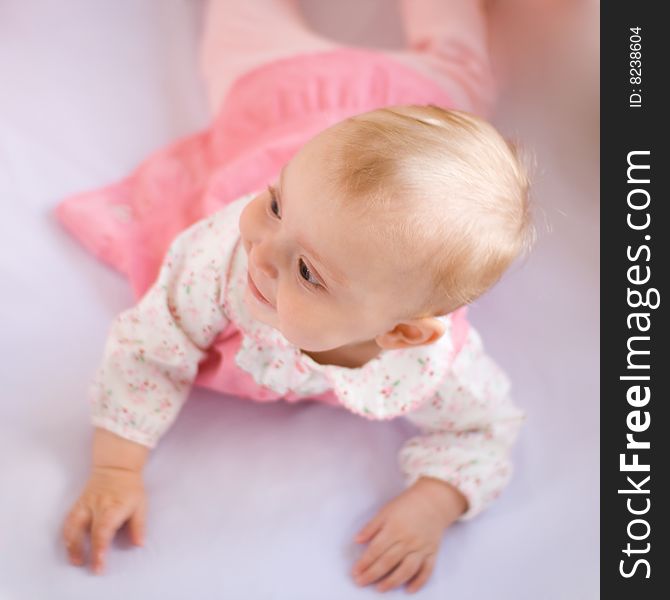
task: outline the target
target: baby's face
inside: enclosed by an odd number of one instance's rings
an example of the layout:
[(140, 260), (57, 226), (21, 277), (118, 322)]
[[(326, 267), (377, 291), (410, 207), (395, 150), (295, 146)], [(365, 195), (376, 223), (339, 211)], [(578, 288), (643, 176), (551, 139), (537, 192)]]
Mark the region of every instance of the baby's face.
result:
[[(241, 214), (239, 222), (242, 242), (248, 257), (248, 274), (251, 280), (245, 291), (245, 301), (255, 318), (279, 330), (288, 341), (306, 351), (323, 351), (371, 339), (393, 328), (410, 303), (415, 304), (419, 292), (416, 273), (401, 274), (390, 259), (391, 253), (375, 235), (367, 233), (363, 220), (344, 211), (323, 178), (329, 138), (321, 134), (305, 145), (283, 169), (277, 182), (250, 201)], [(253, 284), (267, 301), (259, 299), (253, 291)]]

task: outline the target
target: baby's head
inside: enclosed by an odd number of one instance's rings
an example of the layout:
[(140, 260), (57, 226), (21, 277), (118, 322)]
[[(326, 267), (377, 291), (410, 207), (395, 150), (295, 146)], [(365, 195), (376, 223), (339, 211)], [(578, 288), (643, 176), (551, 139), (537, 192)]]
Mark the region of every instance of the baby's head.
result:
[(436, 318), (474, 300), (492, 286), (516, 258), (530, 248), (534, 237), (529, 208), (527, 176), (514, 148), (490, 124), (470, 114), (428, 106), (401, 106), (372, 111), (346, 119), (315, 136), (285, 165), (277, 182), (247, 204), (240, 218), (241, 237), (248, 255), (249, 275), (268, 303), (262, 303), (248, 287), (245, 295), (253, 316), (281, 331), (288, 341), (307, 351), (323, 351), (374, 339), (381, 348), (397, 348), (433, 342), (443, 334), (443, 324)]

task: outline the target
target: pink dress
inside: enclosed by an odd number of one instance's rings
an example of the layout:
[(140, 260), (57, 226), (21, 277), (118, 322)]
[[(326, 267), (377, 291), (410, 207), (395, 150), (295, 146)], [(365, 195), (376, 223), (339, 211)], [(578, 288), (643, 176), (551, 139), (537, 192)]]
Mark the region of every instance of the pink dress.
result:
[(212, 126), (153, 154), (124, 181), (66, 199), (56, 208), (59, 219), (92, 253), (127, 276), (139, 303), (115, 318), (92, 390), (93, 423), (151, 448), (173, 423), (193, 384), (258, 401), (311, 399), (337, 405), (370, 419), (389, 419), (403, 415), (422, 430), (402, 447), (398, 461), (409, 485), (422, 475), (440, 478), (458, 487), (469, 501), (464, 520), (477, 514), (499, 494), (509, 479), (511, 468), (508, 453), (525, 415), (509, 400), (509, 380), (484, 352), (478, 333), (466, 322), (464, 308), (442, 318), (447, 332), (433, 345), (384, 352), (358, 369), (319, 364), (290, 344), (279, 332), (250, 318), (242, 301), (246, 275), (246, 254), (239, 243), (238, 217), (245, 204), (272, 179), (303, 144), (321, 130), (349, 116), (380, 107), (405, 104), (454, 105), (443, 87), (427, 76), (380, 51), (342, 47), (281, 58), (252, 68), (233, 80)]

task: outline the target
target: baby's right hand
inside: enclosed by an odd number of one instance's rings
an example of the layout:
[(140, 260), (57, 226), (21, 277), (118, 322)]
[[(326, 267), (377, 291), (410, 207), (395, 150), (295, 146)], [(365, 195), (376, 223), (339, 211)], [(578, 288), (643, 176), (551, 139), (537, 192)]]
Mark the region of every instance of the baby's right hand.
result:
[(80, 566), (85, 565), (83, 544), (87, 533), (91, 534), (91, 562), (94, 572), (98, 574), (102, 573), (104, 564), (104, 554), (116, 531), (128, 520), (131, 539), (135, 545), (142, 546), (144, 538), (147, 501), (141, 472), (117, 467), (94, 467), (84, 490), (68, 514), (64, 522), (62, 532), (71, 563)]

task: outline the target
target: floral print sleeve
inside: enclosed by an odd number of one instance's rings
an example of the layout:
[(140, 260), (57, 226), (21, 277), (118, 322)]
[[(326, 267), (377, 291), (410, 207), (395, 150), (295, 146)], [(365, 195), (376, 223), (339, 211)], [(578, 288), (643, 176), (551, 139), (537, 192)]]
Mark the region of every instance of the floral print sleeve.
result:
[(399, 456), (399, 464), (409, 487), (421, 476), (433, 477), (453, 484), (466, 498), (469, 506), (459, 520), (467, 520), (478, 514), (498, 496), (511, 477), (510, 449), (526, 416), (511, 401), (509, 395), (510, 384), (506, 376), (494, 361), (484, 353), (480, 336), (471, 325), (468, 337), (437, 393), (426, 401), (416, 410), (407, 414), (406, 418), (420, 429), (421, 434), (411, 438), (402, 446)]
[(111, 326), (106, 343), (102, 361), (91, 389), (92, 421), (94, 425), (107, 429), (125, 438), (153, 448), (175, 419), (196, 376), (199, 362), (205, 357), (207, 349), (228, 322), (220, 301), (221, 287), (225, 274), (227, 256), (222, 243), (232, 232), (224, 210), (198, 222), (180, 234), (172, 243), (163, 261), (157, 280), (136, 305), (118, 315)]

